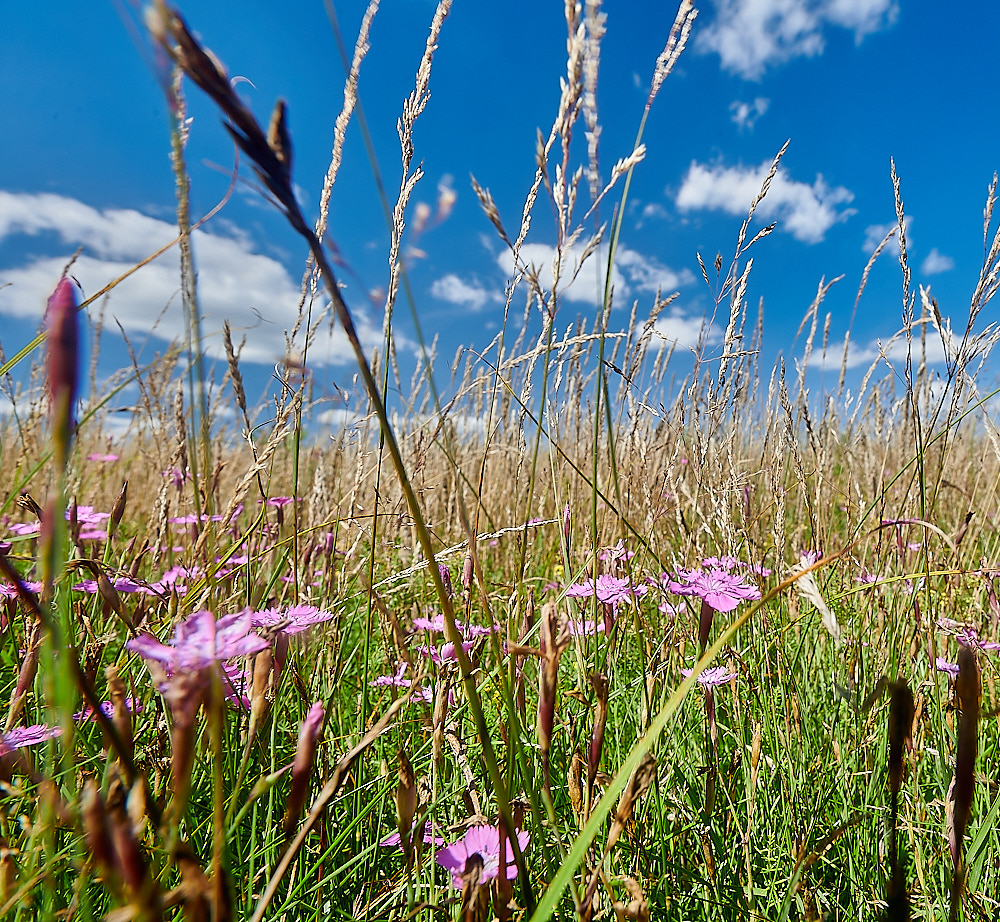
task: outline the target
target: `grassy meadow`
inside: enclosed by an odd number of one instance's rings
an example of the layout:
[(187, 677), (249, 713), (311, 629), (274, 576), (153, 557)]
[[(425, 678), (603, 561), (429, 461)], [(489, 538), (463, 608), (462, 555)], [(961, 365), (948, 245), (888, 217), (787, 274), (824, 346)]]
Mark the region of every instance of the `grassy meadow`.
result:
[[(881, 245), (899, 247), (905, 333), (852, 385), (844, 357), (830, 353), (822, 282), (802, 321), (794, 364), (761, 367), (762, 321), (745, 297), (753, 259), (771, 228), (748, 230), (770, 176), (733, 240), (732, 256), (701, 265), (724, 337), (681, 355), (656, 328), (670, 291), (612, 327), (610, 307), (571, 323), (520, 256), (529, 221), (511, 227), (478, 185), (484, 225), (510, 248), (512, 275), (502, 329), (488, 352), (440, 360), (428, 344), (411, 380), (401, 380), (391, 343), (394, 311), (408, 309), (402, 244), (417, 172), (412, 135), (432, 82), (434, 43), (451, 4), (442, 0), (400, 124), (404, 174), (393, 216), (384, 349), (366, 356), (324, 244), (338, 229), (307, 223), (293, 193), (292, 145), (282, 104), (264, 126), (245, 108), (216, 60), (168, 5), (154, 3), (146, 25), (179, 76), (170, 89), (183, 301), (189, 335), (148, 365), (122, 369), (106, 392), (83, 395), (79, 311), (87, 306), (69, 277), (54, 280), (43, 334), (0, 367), (14, 409), (2, 422), (0, 681), (6, 712), (0, 746), (0, 916), (13, 919), (434, 920), (996, 919), (1000, 909), (997, 695), (1000, 435), (987, 357), (999, 334), (979, 314), (996, 291), (1000, 261), (992, 181), (984, 214), (984, 261), (962, 329), (952, 329), (923, 289), (911, 290), (899, 185), (896, 228)], [(207, 387), (190, 245), (183, 94), (207, 93), (269, 198), (306, 244), (299, 362), (288, 362), (273, 405), (248, 407), (238, 349), (226, 329), (226, 378)], [(560, 248), (584, 243), (611, 268), (621, 220), (597, 229), (586, 212), (596, 198), (623, 215), (632, 171), (644, 169), (640, 111), (636, 146), (599, 189), (571, 139), (589, 129), (598, 7), (569, 7), (567, 69), (559, 108), (540, 140), (524, 212), (552, 213)], [(312, 423), (308, 337), (326, 301), (358, 357), (355, 400), (367, 411), (328, 436)], [(653, 74), (647, 111), (684, 48), (696, 14), (685, 0)], [(352, 113), (367, 42), (360, 36), (338, 126), (338, 145)], [(109, 417), (109, 398), (126, 385), (139, 391), (130, 424)], [(819, 398), (813, 388), (818, 365), (841, 369)], [(856, 281), (861, 305), (876, 251)]]

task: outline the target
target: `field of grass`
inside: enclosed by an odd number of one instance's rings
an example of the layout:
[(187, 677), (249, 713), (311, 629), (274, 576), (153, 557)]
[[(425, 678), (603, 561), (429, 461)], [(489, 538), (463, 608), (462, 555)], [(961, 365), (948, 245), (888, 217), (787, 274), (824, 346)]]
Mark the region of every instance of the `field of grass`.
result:
[[(193, 267), (181, 258), (189, 337), (150, 365), (120, 372), (142, 395), (129, 428), (109, 445), (106, 393), (79, 400), (79, 299), (72, 281), (54, 279), (44, 335), (1, 366), (0, 377), (32, 365), (29, 385), (4, 378), (15, 410), (2, 425), (0, 684), (9, 703), (0, 744), (0, 917), (19, 919), (547, 920), (996, 919), (1000, 908), (997, 694), (1000, 438), (986, 360), (999, 334), (979, 316), (996, 291), (1000, 261), (992, 184), (984, 215), (984, 261), (963, 333), (950, 329), (924, 291), (910, 291), (903, 207), (896, 188), (903, 299), (909, 313), (904, 360), (879, 359), (853, 390), (844, 379), (818, 399), (809, 389), (810, 364), (826, 358), (822, 283), (800, 329), (804, 345), (794, 367), (760, 368), (761, 328), (744, 299), (756, 238), (747, 232), (770, 176), (738, 234), (731, 260), (703, 267), (726, 337), (701, 347), (683, 380), (655, 325), (669, 292), (621, 330), (607, 328), (610, 311), (557, 328), (557, 300), (518, 258), (528, 227), (506, 228), (487, 191), (478, 190), (485, 217), (509, 247), (518, 275), (490, 361), (423, 362), (410, 383), (393, 382), (391, 293), (384, 350), (373, 359), (362, 350), (318, 228), (306, 223), (292, 190), (290, 138), (281, 108), (261, 127), (175, 12), (157, 3), (148, 25), (194, 92), (211, 96), (270, 197), (308, 245), (312, 298), (329, 300), (358, 357), (357, 395), (368, 413), (322, 441), (308, 437), (310, 377), (288, 362), (282, 394), (256, 428), (233, 343), (223, 388), (204, 387)], [(598, 25), (570, 5), (567, 78), (524, 210), (549, 197), (561, 248), (590, 235), (581, 202), (601, 193), (623, 213), (631, 170), (645, 168), (640, 147), (617, 167), (607, 190), (588, 190), (569, 143), (588, 118), (587, 40)], [(651, 84), (650, 106), (688, 39), (694, 9), (684, 0)], [(179, 247), (189, 249), (182, 97), (175, 83)], [(400, 124), (404, 158), (432, 76), (431, 41)], [(405, 292), (400, 247), (411, 186), (404, 179), (392, 230), (392, 292)], [(592, 241), (612, 266), (619, 224)], [(940, 337), (946, 362), (928, 366), (928, 340)], [(235, 407), (242, 440), (219, 421)], [(430, 30), (439, 29), (450, 4), (441, 2)]]

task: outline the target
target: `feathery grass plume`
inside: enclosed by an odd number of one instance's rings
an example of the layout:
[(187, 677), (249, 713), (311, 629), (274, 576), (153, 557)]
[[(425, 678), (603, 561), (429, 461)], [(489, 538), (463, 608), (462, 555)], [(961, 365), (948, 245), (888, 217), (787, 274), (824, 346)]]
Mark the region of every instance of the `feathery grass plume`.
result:
[(889, 741), (888, 770), (890, 786), (890, 821), (888, 846), (890, 870), (887, 888), (887, 903), (886, 922), (908, 922), (910, 915), (910, 905), (905, 876), (905, 864), (901, 859), (897, 837), (898, 831), (898, 799), (903, 777), (904, 761), (904, 749), (912, 746), (911, 732), (915, 714), (913, 695), (905, 681), (891, 683), (888, 728)]
[(971, 813), (975, 782), (974, 775), (978, 746), (978, 729), (982, 688), (979, 665), (975, 651), (971, 646), (964, 645), (959, 649), (958, 662), (959, 669), (955, 684), (956, 700), (961, 713), (959, 722), (954, 779), (948, 794), (951, 816), (948, 833), (954, 869), (951, 893), (950, 921), (957, 922), (965, 883), (966, 869), (963, 858), (963, 838)]
[(62, 277), (48, 301), (45, 321), (48, 335), (48, 345), (46, 359), (46, 374), (50, 398), (50, 422), (57, 466), (61, 473), (68, 463), (74, 424), (73, 416), (77, 393), (79, 369), (79, 347), (78, 308), (74, 284), (68, 277)]
[(790, 575), (797, 575), (795, 582), (795, 587), (799, 594), (808, 601), (820, 612), (823, 625), (837, 644), (841, 643), (841, 629), (836, 616), (826, 603), (819, 588), (811, 569), (815, 564), (815, 560), (808, 555), (803, 555), (799, 563), (791, 569)]

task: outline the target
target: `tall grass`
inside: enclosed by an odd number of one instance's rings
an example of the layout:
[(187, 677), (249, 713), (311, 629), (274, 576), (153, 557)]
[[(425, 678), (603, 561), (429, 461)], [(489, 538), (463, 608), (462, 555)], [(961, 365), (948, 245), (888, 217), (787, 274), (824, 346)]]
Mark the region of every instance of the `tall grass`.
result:
[[(447, 40), (448, 2), (438, 4), (400, 122), (403, 170), (396, 202), (385, 207), (391, 243), (383, 344), (374, 361), (365, 354), (325, 248), (329, 205), (378, 3), (369, 4), (351, 60), (317, 225), (307, 224), (293, 192), (293, 139), (280, 101), (266, 130), (235, 94), (225, 72), (172, 8), (157, 2), (148, 25), (170, 63), (180, 246), (191, 240), (181, 85), (185, 79), (219, 105), (228, 131), (308, 250), (300, 318), (288, 341), (299, 350), (273, 407), (248, 407), (238, 349), (226, 329), (226, 390), (210, 389), (201, 355), (194, 252), (182, 261), (188, 341), (78, 402), (57, 396), (76, 345), (54, 325), (0, 367), (14, 409), (3, 428), (4, 594), (0, 675), (11, 692), (0, 755), (0, 912), (13, 918), (759, 919), (995, 917), (998, 903), (996, 648), (1000, 610), (995, 525), (1000, 448), (985, 368), (999, 331), (980, 322), (1000, 273), (1000, 232), (994, 228), (995, 177), (984, 210), (984, 261), (961, 336), (908, 273), (902, 183), (893, 166), (905, 358), (896, 369), (888, 350), (849, 391), (846, 340), (837, 388), (817, 399), (808, 386), (816, 361), (829, 358), (825, 279), (802, 321), (797, 373), (761, 367), (762, 325), (746, 300), (750, 276), (773, 225), (750, 237), (749, 226), (777, 171), (783, 147), (737, 234), (732, 260), (701, 267), (724, 338), (715, 346), (706, 326), (685, 377), (656, 320), (674, 296), (663, 292), (616, 330), (609, 284), (596, 316), (564, 319), (560, 290), (577, 269), (561, 258), (581, 245), (610, 280), (632, 171), (645, 168), (644, 120), (687, 41), (697, 12), (684, 0), (656, 66), (634, 145), (601, 182), (596, 84), (604, 17), (597, 2), (567, 6), (567, 68), (551, 129), (538, 140), (536, 171), (515, 233), (485, 187), (473, 181), (484, 215), (511, 253), (503, 326), (487, 351), (460, 350), (446, 367), (420, 325), (421, 358), (405, 398), (393, 403), (396, 300), (415, 304), (401, 250), (416, 184), (414, 126), (428, 100), (436, 44)], [(307, 438), (309, 350), (325, 296), (355, 351), (360, 385), (350, 404), (369, 408), (327, 442)], [(522, 251), (540, 198), (553, 207), (558, 256), (548, 288)], [(111, 436), (108, 399), (131, 383), (141, 394), (128, 432)], [(231, 397), (245, 433), (238, 440), (219, 422)], [(941, 338), (944, 372), (928, 364), (928, 336)], [(587, 131), (586, 161), (578, 166), (572, 137)], [(54, 279), (64, 321), (71, 283)], [(870, 270), (888, 235), (859, 275), (860, 305)], [(23, 386), (4, 376), (32, 361)], [(598, 203), (619, 216), (605, 226)]]

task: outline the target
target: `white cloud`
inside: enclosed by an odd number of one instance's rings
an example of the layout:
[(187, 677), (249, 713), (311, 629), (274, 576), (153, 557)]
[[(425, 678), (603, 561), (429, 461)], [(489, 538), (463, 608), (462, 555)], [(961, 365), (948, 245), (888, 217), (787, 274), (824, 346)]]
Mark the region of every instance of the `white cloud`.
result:
[(504, 299), (500, 292), (487, 290), (476, 281), (466, 282), (454, 273), (449, 273), (441, 278), (434, 281), (430, 289), (431, 295), (446, 302), (467, 307), (474, 311), (478, 311), (490, 303), (502, 303)]
[(652, 202), (643, 206), (641, 213), (641, 220), (656, 219), (662, 219), (667, 217), (667, 211), (660, 203)]
[[(685, 315), (682, 311), (674, 309), (667, 316), (662, 315), (658, 318), (653, 329), (669, 344), (675, 344), (682, 348), (693, 348), (698, 345), (703, 333), (703, 328), (708, 319)], [(705, 336), (704, 343), (709, 344), (717, 342), (721, 339), (721, 335), (714, 328), (710, 328)]]
[[(887, 254), (898, 262), (900, 254), (898, 238), (898, 221), (892, 221), (882, 224), (873, 224), (866, 227), (864, 240), (862, 246), (862, 251), (866, 257), (870, 257), (881, 242), (890, 231), (896, 231), (894, 236), (883, 249), (879, 257), (884, 259)], [(904, 222), (907, 249), (908, 253), (912, 250), (913, 244), (912, 224), (913, 220), (910, 215), (904, 215)]]
[(723, 68), (746, 79), (758, 80), (769, 66), (802, 56), (816, 56), (823, 52), (825, 45), (824, 30), (832, 25), (853, 30), (857, 43), (869, 34), (894, 24), (899, 12), (899, 0), (716, 0), (716, 17), (698, 34), (695, 47), (703, 53), (714, 52), (719, 54)]
[(731, 103), (729, 107), (732, 121), (737, 124), (740, 130), (751, 130), (759, 118), (766, 113), (770, 103), (769, 98), (757, 97), (750, 103), (737, 100)]
[[(852, 340), (848, 346), (847, 368), (868, 367), (880, 360), (883, 353), (893, 367), (902, 367), (906, 357), (907, 347), (905, 336), (900, 332), (895, 335), (873, 340), (864, 345), (858, 345)], [(943, 344), (939, 333), (932, 327), (928, 327), (926, 339), (927, 357), (928, 364), (937, 364), (943, 362), (945, 357)], [(832, 343), (828, 347), (822, 367), (826, 369), (839, 369), (843, 359), (843, 340), (838, 343)], [(921, 361), (920, 329), (916, 327), (913, 331), (912, 357), (915, 366)]]
[[(49, 194), (19, 194), (0, 191), (0, 240), (16, 235), (47, 238), (45, 249), (57, 256), (33, 256), (25, 264), (0, 268), (0, 315), (40, 319), (47, 299), (71, 253), (80, 245), (84, 251), (71, 270), (89, 296), (176, 237), (175, 225), (128, 209), (98, 210), (72, 198)], [(221, 334), (223, 320), (229, 319), (236, 342), (245, 334), (246, 344), (241, 357), (243, 361), (272, 364), (285, 355), (285, 332), (295, 325), (301, 286), (278, 260), (252, 251), (250, 242), (242, 233), (231, 237), (199, 230), (192, 235), (206, 353), (213, 357), (225, 357)], [(116, 317), (130, 335), (151, 334), (169, 342), (185, 339), (180, 293), (179, 254), (175, 246), (114, 288), (108, 295), (108, 321)], [(312, 364), (351, 362), (354, 355), (339, 325), (332, 333), (325, 324), (309, 349)], [(367, 318), (364, 308), (356, 305), (355, 322), (367, 348), (380, 341), (380, 329)]]
[[(819, 174), (812, 184), (791, 180), (784, 169), (779, 167), (768, 193), (757, 209), (757, 216), (766, 220), (779, 219), (779, 229), (789, 232), (796, 238), (807, 243), (815, 243), (823, 240), (826, 231), (836, 223), (846, 221), (856, 210), (840, 207), (853, 200), (853, 194), (843, 186), (830, 188)], [(771, 165), (771, 161), (766, 161), (758, 167), (726, 167), (721, 164), (707, 166), (693, 161), (676, 196), (676, 205), (681, 211), (700, 210), (720, 210), (733, 215), (745, 215), (753, 198), (757, 195)]]
[[(694, 275), (687, 269), (676, 271), (664, 265), (654, 258), (645, 256), (625, 246), (618, 246), (612, 274), (616, 303), (637, 293), (669, 292), (694, 281)], [(606, 266), (605, 257), (600, 250), (591, 253), (570, 283), (583, 252), (580, 246), (563, 252), (559, 291), (562, 298), (598, 306), (603, 300), (603, 277)], [(553, 262), (556, 256), (556, 248), (547, 244), (529, 243), (521, 248), (521, 258), (524, 263), (535, 266), (543, 290), (550, 291), (553, 283)], [(497, 263), (504, 272), (510, 272), (509, 254), (503, 253), (497, 257)]]
[(940, 253), (935, 246), (930, 252), (924, 260), (921, 266), (921, 270), (923, 274), (928, 275), (938, 274), (952, 270), (955, 264), (954, 259), (946, 255)]

